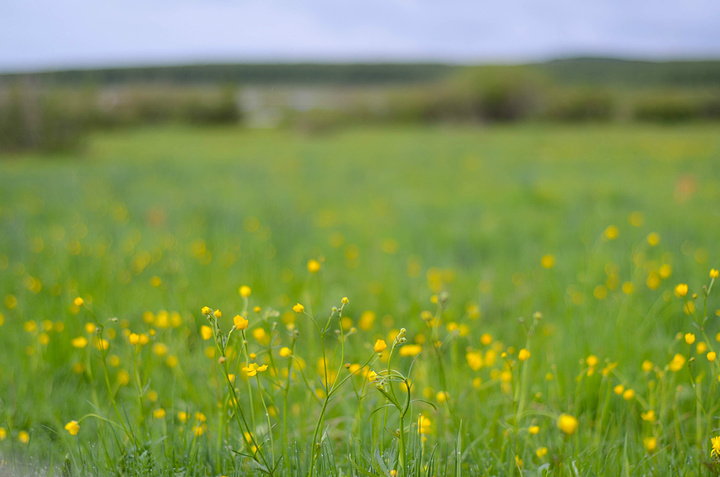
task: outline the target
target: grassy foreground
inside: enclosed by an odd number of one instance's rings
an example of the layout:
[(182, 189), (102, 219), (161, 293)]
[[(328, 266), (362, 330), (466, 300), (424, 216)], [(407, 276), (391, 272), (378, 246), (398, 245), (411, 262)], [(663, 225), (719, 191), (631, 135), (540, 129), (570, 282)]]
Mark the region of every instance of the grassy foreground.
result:
[(360, 129), (334, 135), (305, 137), (279, 131), (152, 129), (95, 136), (81, 157), (4, 157), (0, 171), (0, 473), (66, 475), (355, 475), (359, 476), (534, 475), (709, 475), (720, 470), (711, 439), (719, 434), (719, 284), (712, 285), (720, 264), (720, 137), (716, 126), (614, 127), (523, 127), (476, 129)]

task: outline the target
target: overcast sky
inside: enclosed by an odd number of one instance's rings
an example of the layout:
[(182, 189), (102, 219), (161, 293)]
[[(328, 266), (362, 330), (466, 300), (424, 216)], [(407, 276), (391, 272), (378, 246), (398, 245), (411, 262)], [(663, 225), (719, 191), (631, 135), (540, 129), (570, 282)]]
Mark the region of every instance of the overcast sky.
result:
[(438, 0), (256, 0), (0, 0), (0, 71), (166, 63), (245, 61), (376, 61), (513, 62), (582, 55), (654, 58), (720, 58), (720, 0), (496, 0), (492, 1)]

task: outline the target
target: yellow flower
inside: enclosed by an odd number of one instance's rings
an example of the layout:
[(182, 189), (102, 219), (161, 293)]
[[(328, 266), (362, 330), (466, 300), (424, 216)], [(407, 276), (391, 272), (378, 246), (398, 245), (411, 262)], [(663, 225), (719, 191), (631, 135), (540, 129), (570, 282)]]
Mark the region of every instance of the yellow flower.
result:
[(422, 350), (421, 345), (417, 344), (408, 344), (400, 348), (399, 356), (406, 357), (415, 356), (419, 354)]
[(716, 279), (717, 278), (720, 276), (720, 271), (719, 271), (716, 269), (711, 269), (710, 274), (710, 278)]
[(675, 288), (675, 294), (679, 297), (684, 297), (687, 295), (688, 291), (688, 285), (686, 284), (678, 284)]
[(385, 341), (381, 339), (378, 339), (374, 345), (374, 348), (373, 348), (376, 353), (382, 353), (387, 347), (387, 345)]
[(131, 333), (128, 337), (129, 342), (133, 345), (137, 345), (139, 342), (139, 335), (135, 333)]
[(18, 440), (22, 443), (27, 445), (30, 439), (28, 432), (24, 431), (20, 431), (18, 435)]
[(485, 333), (481, 336), (480, 340), (482, 344), (486, 346), (492, 343), (493, 339), (492, 337), (489, 333)]
[(578, 425), (578, 420), (574, 417), (570, 415), (566, 414), (561, 414), (557, 421), (557, 426), (561, 431), (567, 435), (571, 435), (575, 433), (577, 429)]
[(222, 312), (218, 309), (213, 312), (213, 316), (218, 319), (221, 318), (222, 314)]
[(586, 359), (586, 364), (590, 367), (595, 367), (598, 363), (598, 358), (594, 355), (589, 355)]
[(702, 342), (698, 342), (696, 346), (696, 352), (699, 354), (705, 354), (707, 351), (707, 345), (706, 343), (701, 341)]
[(82, 297), (78, 297), (74, 299), (74, 302), (75, 306), (80, 307), (84, 305), (84, 300)]
[(256, 363), (251, 363), (249, 366), (241, 368), (246, 373), (248, 377), (252, 377), (256, 375), (258, 372), (262, 372), (268, 369), (268, 365), (262, 365), (260, 366)]
[(239, 288), (239, 294), (243, 297), (245, 298), (250, 296), (251, 294), (251, 288), (248, 286), (244, 285)]
[(711, 438), (711, 442), (712, 448), (711, 453), (711, 457), (713, 456), (720, 457), (720, 436), (716, 436)]
[(617, 384), (613, 389), (613, 390), (616, 395), (620, 395), (624, 393), (625, 389), (624, 385), (620, 384)]
[(675, 354), (675, 355), (669, 365), (669, 369), (674, 372), (676, 372), (680, 371), (683, 367), (686, 361), (686, 359), (683, 355), (679, 354)]
[(623, 399), (627, 401), (628, 401), (632, 400), (635, 396), (635, 391), (632, 389), (627, 389), (623, 394)]
[(440, 402), (441, 404), (447, 401), (449, 397), (448, 393), (444, 391), (440, 391), (436, 394), (436, 398), (439, 404)]
[(526, 361), (531, 355), (531, 353), (526, 349), (524, 348), (520, 350), (518, 354), (518, 359), (522, 362)]
[(347, 297), (343, 297), (341, 301), (343, 305), (347, 305), (349, 303), (349, 299)]
[(213, 337), (213, 332), (212, 328), (206, 325), (202, 325), (201, 328), (201, 335), (204, 340), (208, 340)]
[(297, 304), (292, 307), (292, 308), (294, 312), (299, 314), (304, 312), (304, 307), (302, 304), (298, 303)]
[(203, 308), (202, 306), (201, 313), (204, 315), (209, 315), (213, 312), (212, 311), (209, 307), (205, 306)]
[(287, 347), (282, 347), (279, 352), (280, 356), (286, 358), (291, 356), (292, 355), (292, 351)]
[(6, 439), (7, 435), (7, 431), (4, 427), (0, 427), (0, 441), (2, 441)]
[(320, 262), (314, 259), (312, 259), (308, 261), (307, 266), (308, 271), (312, 273), (316, 273), (321, 269), (321, 265)]
[(716, 360), (716, 352), (712, 351), (708, 353), (707, 352), (706, 358), (707, 356), (708, 361), (713, 362)]
[(659, 234), (655, 232), (651, 232), (647, 237), (647, 241), (648, 245), (653, 246), (657, 246), (660, 242), (660, 238)]
[(541, 257), (541, 266), (546, 269), (552, 269), (555, 264), (555, 258), (552, 254), (547, 254)]
[(695, 339), (695, 335), (691, 333), (686, 333), (684, 336), (685, 342), (690, 345), (694, 343), (696, 338)]
[(155, 343), (152, 348), (153, 353), (157, 355), (158, 357), (162, 357), (166, 355), (168, 351), (168, 349), (166, 345), (162, 343)]
[(653, 369), (653, 365), (654, 366), (652, 362), (648, 360), (644, 360), (642, 364), (642, 370), (647, 373), (648, 372), (649, 372)]
[(528, 432), (532, 435), (536, 435), (538, 434), (540, 430), (539, 426), (535, 425), (536, 426), (531, 426), (528, 428)]
[(248, 328), (249, 322), (248, 320), (243, 317), (239, 315), (236, 315), (233, 320), (235, 325), (236, 329), (240, 330), (244, 330)]
[(648, 411), (641, 413), (641, 417), (644, 421), (653, 422), (656, 420), (656, 415), (654, 411), (655, 410), (648, 410)]
[(73, 420), (72, 420), (66, 424), (65, 428), (70, 434), (74, 436), (78, 434), (80, 427), (77, 421)]
[(610, 225), (605, 229), (604, 234), (607, 240), (613, 240), (617, 238), (619, 234), (619, 229), (614, 225)]
[(153, 417), (157, 419), (161, 419), (165, 417), (166, 413), (164, 409), (162, 408), (158, 408), (153, 411)]
[(547, 447), (541, 447), (536, 450), (536, 454), (538, 458), (542, 459), (546, 454), (547, 456), (548, 451)]
[(657, 439), (654, 437), (647, 437), (645, 438), (644, 439), (644, 446), (647, 452), (651, 453), (655, 451), (657, 448)]
[(82, 336), (72, 339), (71, 343), (73, 347), (78, 348), (83, 348), (88, 345), (87, 344), (88, 342), (86, 338)]
[(468, 351), (466, 354), (466, 359), (468, 364), (473, 371), (477, 371), (483, 366), (483, 362), (482, 353), (478, 351)]

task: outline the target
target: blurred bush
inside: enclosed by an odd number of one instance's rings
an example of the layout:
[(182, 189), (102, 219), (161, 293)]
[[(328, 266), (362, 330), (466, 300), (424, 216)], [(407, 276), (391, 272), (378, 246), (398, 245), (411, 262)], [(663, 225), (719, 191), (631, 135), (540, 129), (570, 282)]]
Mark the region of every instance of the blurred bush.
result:
[(157, 87), (135, 87), (119, 90), (99, 91), (94, 88), (60, 88), (46, 89), (40, 85), (17, 82), (0, 90), (0, 150), (7, 152), (33, 150), (53, 152), (76, 150), (81, 146), (88, 131), (94, 129), (141, 126), (150, 124), (173, 123), (200, 125), (237, 124), (242, 120), (241, 110), (236, 101), (236, 89), (231, 87), (186, 89), (168, 89)]
[(77, 101), (80, 98), (76, 96), (70, 101), (59, 91), (45, 91), (35, 88), (31, 88), (15, 83), (0, 95), (0, 151), (40, 150), (51, 152), (71, 150), (76, 148), (81, 144), (88, 126), (86, 114), (87, 105)]
[(546, 98), (540, 119), (563, 122), (594, 121), (608, 121), (618, 118), (616, 99), (610, 91), (598, 88), (567, 88), (554, 91)]
[(634, 119), (641, 121), (671, 123), (694, 120), (715, 120), (720, 119), (720, 91), (708, 92), (689, 92), (665, 91), (651, 95), (645, 95), (635, 102), (633, 113)]

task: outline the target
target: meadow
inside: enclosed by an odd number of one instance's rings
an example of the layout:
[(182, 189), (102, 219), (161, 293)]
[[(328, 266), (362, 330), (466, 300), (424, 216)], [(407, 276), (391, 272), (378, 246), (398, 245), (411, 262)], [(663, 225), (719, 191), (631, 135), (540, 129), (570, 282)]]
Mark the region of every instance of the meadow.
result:
[(362, 127), (311, 136), (292, 131), (165, 126), (92, 133), (81, 152), (5, 154), (0, 166), (0, 475), (374, 476), (579, 475), (716, 475), (720, 470), (719, 376), (720, 306), (717, 279), (720, 258), (720, 133), (716, 124), (650, 125), (630, 124), (546, 125)]

